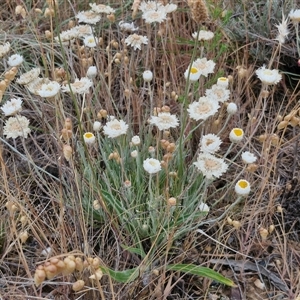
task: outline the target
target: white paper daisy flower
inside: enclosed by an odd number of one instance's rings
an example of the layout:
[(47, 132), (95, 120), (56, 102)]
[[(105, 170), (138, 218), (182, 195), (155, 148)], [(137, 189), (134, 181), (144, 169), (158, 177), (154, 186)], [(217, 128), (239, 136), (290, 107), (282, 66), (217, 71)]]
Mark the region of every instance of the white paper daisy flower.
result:
[(199, 80), (199, 79), (202, 74), (201, 70), (200, 70), (195, 67), (191, 67), (190, 69), (190, 67), (185, 71), (184, 75), (185, 79), (191, 81), (191, 82), (195, 82)]
[(200, 141), (200, 150), (204, 153), (214, 153), (220, 149), (220, 146), (222, 142), (220, 138), (214, 134), (207, 134), (202, 137)]
[(150, 10), (158, 10), (163, 9), (163, 4), (159, 2), (155, 1), (143, 1), (140, 3), (139, 10), (141, 10), (143, 13)]
[(119, 24), (120, 29), (126, 31), (133, 32), (138, 30), (139, 28), (140, 27), (135, 27), (134, 23), (133, 22), (131, 23), (127, 23), (123, 21), (120, 21)]
[(295, 10), (291, 10), (289, 14), (289, 19), (290, 17), (291, 21), (295, 23), (300, 22), (300, 9), (293, 9)]
[(10, 43), (8, 42), (4, 43), (6, 44), (0, 45), (0, 58), (1, 58), (7, 54), (10, 50)]
[(159, 160), (152, 158), (146, 158), (148, 159), (144, 160), (143, 165), (144, 170), (150, 174), (154, 174), (158, 173), (161, 169), (161, 164)]
[(66, 85), (62, 87), (62, 91), (65, 92), (70, 92), (70, 87), (71, 87), (72, 92), (75, 93), (82, 94), (87, 93), (89, 92), (89, 88), (93, 85), (92, 81), (88, 78), (87, 77), (83, 77), (80, 79), (75, 79), (74, 83), (70, 83), (70, 86), (69, 85)]
[(170, 13), (171, 13), (177, 10), (177, 5), (173, 3), (169, 3), (165, 5), (164, 4), (164, 9), (167, 14)]
[(7, 62), (10, 67), (15, 67), (21, 65), (23, 61), (23, 56), (22, 56), (18, 54), (13, 54), (15, 55), (11, 55), (8, 60)]
[(54, 81), (50, 81), (49, 83), (42, 84), (40, 88), (40, 89), (37, 90), (37, 94), (42, 97), (46, 98), (50, 98), (53, 97), (59, 93), (60, 89), (60, 85), (58, 82)]
[(207, 214), (210, 210), (209, 206), (205, 203), (204, 202), (200, 202), (199, 206), (198, 207), (201, 212), (206, 212)]
[(141, 141), (140, 137), (136, 135), (137, 136), (133, 136), (131, 140), (132, 145), (136, 146), (140, 145)]
[(200, 30), (199, 35), (198, 32), (194, 32), (192, 35), (192, 36), (195, 40), (196, 39), (198, 35), (198, 41), (205, 40), (210, 40), (214, 37), (214, 33), (210, 31)]
[(67, 42), (72, 40), (76, 38), (77, 36), (78, 38), (78, 34), (77, 31), (73, 28), (65, 31), (62, 31), (59, 35), (59, 36), (54, 37), (54, 39), (57, 43), (58, 42), (61, 40), (62, 43)]
[(241, 141), (242, 140), (244, 136), (244, 132), (243, 129), (239, 128), (233, 128), (230, 133), (229, 136), (229, 138), (232, 143), (236, 143)]
[(17, 115), (14, 117), (10, 117), (6, 122), (4, 127), (3, 128), (3, 133), (6, 137), (7, 138), (12, 138), (14, 139), (20, 136), (21, 137), (27, 138), (29, 133), (32, 131), (29, 127), (29, 120), (24, 116)]
[(257, 159), (257, 157), (252, 153), (248, 151), (244, 151), (246, 152), (243, 152), (241, 156), (242, 160), (245, 164), (250, 164), (254, 163)]
[(266, 69), (265, 66), (264, 66), (256, 70), (256, 74), (258, 77), (262, 82), (263, 83), (267, 85), (272, 85), (276, 84), (280, 82), (282, 78), (282, 76), (277, 69), (272, 69), (274, 70), (268, 69)]
[(192, 66), (200, 70), (202, 75), (206, 77), (210, 74), (214, 72), (215, 63), (211, 60), (207, 60), (206, 58), (198, 58), (193, 62)]
[(167, 15), (165, 11), (166, 10), (161, 9), (159, 10), (149, 10), (145, 11), (142, 15), (142, 17), (145, 21), (147, 24), (156, 23), (154, 22), (160, 23), (166, 20)]
[(111, 7), (107, 5), (101, 4), (91, 3), (89, 4), (93, 12), (94, 10), (94, 12), (99, 14), (101, 13), (110, 14), (114, 14), (116, 10)]
[(82, 11), (77, 14), (76, 17), (77, 18), (79, 23), (93, 24), (93, 25), (97, 23), (101, 20), (101, 16), (97, 13), (92, 10), (88, 10), (90, 11)]
[(74, 33), (75, 35), (76, 33), (76, 37), (80, 38), (83, 37), (88, 36), (93, 34), (92, 27), (89, 25), (78, 25), (72, 28), (72, 29)]
[(5, 116), (9, 116), (14, 115), (21, 111), (22, 109), (22, 103), (23, 101), (19, 98), (12, 98), (11, 100), (6, 102), (1, 108)]
[(241, 179), (243, 180), (239, 180), (236, 184), (235, 187), (235, 191), (238, 196), (246, 196), (250, 193), (251, 189), (250, 184), (247, 180)]
[(28, 84), (37, 78), (40, 74), (40, 68), (33, 68), (33, 69), (27, 72), (22, 74), (16, 81), (19, 84), (25, 85)]
[(115, 138), (120, 136), (126, 134), (126, 133), (128, 129), (128, 125), (122, 120), (113, 119), (112, 121), (107, 122), (103, 129), (104, 134), (108, 136), (110, 138)]
[(179, 121), (177, 117), (167, 112), (161, 112), (156, 116), (152, 116), (150, 119), (150, 124), (152, 124), (158, 127), (159, 130), (168, 130), (168, 129), (177, 127), (179, 125)]
[(205, 95), (209, 98), (222, 103), (226, 102), (229, 99), (230, 95), (230, 91), (226, 88), (221, 85), (215, 84), (211, 87), (211, 88), (206, 90), (205, 93)]
[(141, 45), (144, 44), (148, 44), (148, 38), (145, 36), (134, 34), (130, 35), (125, 39), (125, 41), (126, 45), (129, 45), (134, 48), (134, 50), (138, 49), (141, 50)]
[(219, 178), (222, 174), (226, 172), (228, 168), (228, 166), (223, 159), (215, 157), (214, 155), (207, 153), (200, 153), (198, 156), (197, 161), (193, 163), (203, 174), (207, 179), (212, 179)]
[(187, 110), (191, 119), (193, 119), (197, 121), (201, 120), (205, 120), (209, 117), (215, 114), (218, 110), (220, 106), (219, 106), (218, 102), (210, 99), (206, 97), (200, 97), (199, 101), (193, 102), (190, 104)]
[(96, 138), (93, 133), (89, 132), (85, 132), (87, 133), (84, 133), (83, 138), (84, 138), (84, 142), (89, 145), (91, 145), (95, 143), (96, 139)]
[(85, 36), (83, 42), (86, 47), (93, 48), (97, 46), (98, 42), (98, 38), (93, 36), (94, 35), (89, 35), (91, 36)]

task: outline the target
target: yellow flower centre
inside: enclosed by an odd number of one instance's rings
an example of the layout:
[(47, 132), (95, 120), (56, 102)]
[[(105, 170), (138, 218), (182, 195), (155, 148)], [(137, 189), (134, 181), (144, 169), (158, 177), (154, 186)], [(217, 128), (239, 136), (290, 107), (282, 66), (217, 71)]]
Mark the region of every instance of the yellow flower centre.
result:
[(90, 139), (91, 137), (92, 139), (94, 135), (92, 134), (94, 133), (87, 132), (89, 133), (85, 133), (85, 138)]
[(244, 189), (248, 187), (248, 182), (244, 180), (240, 180), (238, 184), (242, 189)]
[(190, 71), (191, 74), (196, 74), (198, 71), (198, 69), (194, 67), (192, 67)]
[(263, 74), (264, 72), (264, 75), (271, 76), (272, 76), (272, 71), (270, 70), (264, 70)]
[(243, 131), (244, 130), (237, 128), (233, 130), (234, 134), (237, 136), (242, 136), (243, 135)]
[(154, 167), (156, 166), (156, 162), (154, 161), (149, 161), (149, 164)]
[(225, 77), (221, 77), (220, 76), (219, 81), (226, 82), (227, 82), (227, 78)]

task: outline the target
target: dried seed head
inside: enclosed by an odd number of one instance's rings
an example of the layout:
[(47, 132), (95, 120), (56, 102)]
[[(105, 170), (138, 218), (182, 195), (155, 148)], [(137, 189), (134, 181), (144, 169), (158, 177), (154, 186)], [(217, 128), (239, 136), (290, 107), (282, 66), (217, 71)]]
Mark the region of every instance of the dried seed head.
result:
[(37, 287), (46, 279), (46, 271), (45, 273), (44, 268), (43, 266), (39, 266), (36, 270), (34, 276), (34, 282)]
[(20, 233), (20, 239), (23, 245), (25, 242), (26, 242), (29, 236), (27, 231), (24, 231)]
[(232, 226), (237, 230), (240, 229), (241, 225), (242, 224), (238, 221), (233, 220), (232, 222)]
[(269, 226), (269, 231), (270, 235), (275, 229), (275, 226), (273, 224)]
[(74, 283), (73, 283), (72, 287), (73, 291), (74, 291), (76, 292), (81, 290), (81, 288), (82, 290), (85, 284), (83, 280), (78, 280)]
[(288, 121), (282, 121), (278, 124), (277, 129), (279, 130), (283, 129), (287, 127), (289, 123)]
[(259, 229), (259, 233), (262, 239), (262, 241), (266, 241), (267, 238), (269, 234), (268, 230), (266, 228), (260, 227)]
[(71, 157), (72, 157), (72, 153), (73, 151), (71, 146), (69, 145), (64, 145), (63, 148), (63, 154), (66, 160), (69, 161), (70, 161)]
[(75, 269), (80, 272), (82, 271), (84, 267), (82, 258), (80, 257), (76, 257), (75, 260)]
[(177, 201), (175, 197), (172, 197), (168, 199), (168, 205), (171, 206), (176, 206), (176, 203)]
[(188, 4), (190, 8), (191, 12), (192, 19), (198, 24), (199, 24), (207, 20), (208, 18), (208, 10), (204, 1), (200, 0), (188, 0)]

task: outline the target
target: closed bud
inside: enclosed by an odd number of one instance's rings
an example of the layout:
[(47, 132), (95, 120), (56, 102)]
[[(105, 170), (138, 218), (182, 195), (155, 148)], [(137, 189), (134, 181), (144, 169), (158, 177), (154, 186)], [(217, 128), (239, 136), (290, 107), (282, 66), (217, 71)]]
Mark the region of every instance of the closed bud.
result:
[(44, 17), (47, 17), (45, 18), (49, 17), (53, 17), (55, 12), (54, 13), (54, 9), (50, 8), (46, 8), (44, 13)]
[(176, 147), (175, 143), (171, 143), (167, 146), (166, 150), (171, 153), (173, 153), (175, 151)]
[(287, 127), (289, 123), (288, 121), (282, 121), (278, 124), (277, 129), (279, 130), (283, 129)]
[(81, 257), (76, 257), (75, 260), (75, 269), (80, 272), (82, 271), (84, 267), (83, 265), (83, 261)]
[(111, 22), (115, 22), (115, 15), (113, 14), (109, 14), (108, 16), (107, 14), (107, 19)]
[(71, 146), (69, 145), (63, 145), (63, 154), (66, 160), (69, 161), (71, 161), (69, 160), (73, 157), (72, 156), (73, 151)]
[(269, 234), (268, 230), (266, 228), (260, 227), (259, 229), (259, 233), (262, 239), (262, 241), (266, 241)]
[(258, 139), (260, 143), (262, 143), (266, 141), (267, 137), (267, 135), (265, 134), (263, 134), (259, 136)]
[(26, 242), (29, 236), (27, 231), (24, 231), (20, 233), (20, 239), (23, 245), (25, 242)]
[(83, 280), (77, 280), (74, 284), (73, 282), (72, 289), (72, 290), (76, 292), (82, 290), (85, 284)]
[(275, 229), (275, 226), (273, 224), (269, 226), (269, 231), (270, 235)]
[(103, 272), (99, 269), (97, 270), (96, 270), (94, 274), (89, 277), (91, 280), (98, 280), (98, 281), (102, 278), (103, 274)]
[(267, 90), (265, 90), (261, 92), (261, 95), (264, 99), (268, 97), (269, 95), (269, 91)]
[(230, 225), (232, 225), (233, 221), (229, 216), (227, 219), (227, 223)]
[(237, 230), (240, 229), (241, 225), (242, 224), (238, 221), (233, 220), (232, 222), (232, 226)]
[(34, 276), (34, 280), (35, 286), (39, 287), (38, 286), (46, 279), (46, 273), (43, 267), (44, 266), (39, 266), (36, 270)]
[(75, 270), (76, 264), (74, 260), (72, 260), (68, 257), (67, 257), (64, 259), (65, 267), (62, 271), (63, 276), (64, 275), (67, 275), (72, 274)]
[(293, 127), (297, 126), (298, 124), (299, 126), (300, 120), (298, 117), (293, 116), (290, 121), (290, 125)]
[(53, 264), (49, 263), (50, 264), (45, 265), (44, 269), (46, 274), (47, 279), (49, 279), (49, 280), (54, 278), (58, 273), (57, 267)]
[(171, 206), (176, 206), (176, 201), (177, 203), (176, 198), (172, 197), (168, 199), (168, 205)]
[(61, 130), (61, 136), (64, 141), (68, 142), (72, 137), (72, 131), (64, 128)]

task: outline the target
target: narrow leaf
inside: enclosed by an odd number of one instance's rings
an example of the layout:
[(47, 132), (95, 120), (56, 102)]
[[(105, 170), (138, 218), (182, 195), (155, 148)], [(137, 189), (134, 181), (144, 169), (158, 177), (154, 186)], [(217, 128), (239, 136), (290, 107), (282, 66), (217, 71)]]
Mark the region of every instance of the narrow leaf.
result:
[(108, 275), (116, 281), (122, 283), (128, 283), (133, 281), (139, 276), (139, 272), (138, 268), (136, 268), (120, 271), (115, 271), (110, 269), (106, 267), (100, 266), (100, 267), (103, 272), (103, 273)]

